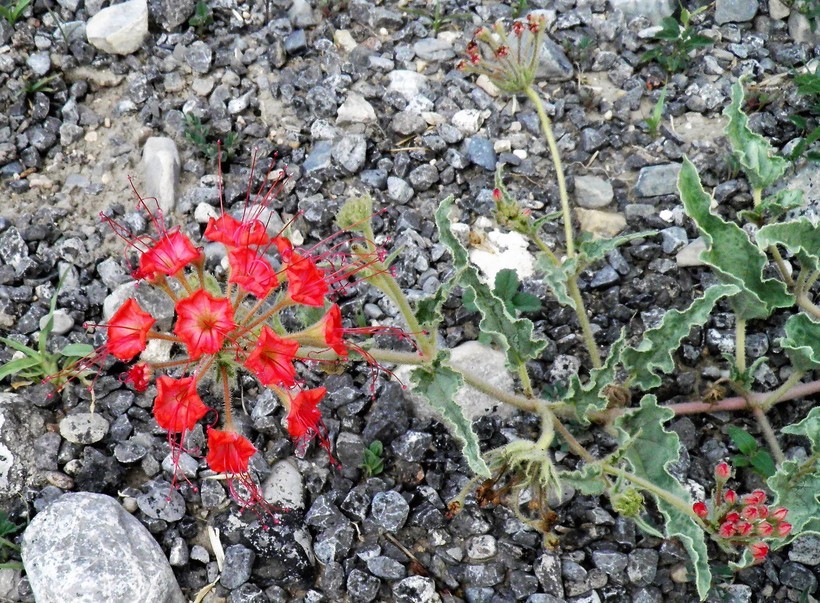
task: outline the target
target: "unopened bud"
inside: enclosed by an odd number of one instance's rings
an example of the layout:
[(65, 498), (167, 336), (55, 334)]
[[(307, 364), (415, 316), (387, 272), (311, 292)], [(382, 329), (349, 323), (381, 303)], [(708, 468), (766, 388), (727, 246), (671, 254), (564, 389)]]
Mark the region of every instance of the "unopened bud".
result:
[(698, 517), (704, 518), (708, 516), (708, 510), (707, 506), (704, 502), (700, 501), (693, 504), (693, 510)]
[(769, 551), (768, 545), (762, 542), (756, 542), (749, 545), (749, 549), (753, 557), (757, 561), (761, 561), (765, 558)]
[(721, 462), (716, 465), (715, 470), (715, 476), (718, 481), (724, 482), (731, 477), (731, 468), (729, 464), (725, 462)]

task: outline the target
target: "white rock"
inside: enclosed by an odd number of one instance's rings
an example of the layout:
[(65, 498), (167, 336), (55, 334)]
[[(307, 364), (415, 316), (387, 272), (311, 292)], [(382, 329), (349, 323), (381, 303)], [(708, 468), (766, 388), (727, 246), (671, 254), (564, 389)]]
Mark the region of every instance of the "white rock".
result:
[(589, 233), (598, 238), (609, 238), (613, 237), (625, 229), (626, 225), (626, 219), (622, 214), (591, 209), (576, 208), (575, 211), (582, 231)]
[(467, 136), (475, 135), (479, 130), (484, 121), (484, 117), (481, 111), (476, 109), (464, 109), (455, 113), (452, 118), (452, 124)]
[(175, 142), (171, 139), (166, 137), (150, 137), (146, 140), (143, 150), (142, 161), (146, 196), (156, 198), (163, 213), (167, 216), (172, 213), (176, 202), (176, 193), (179, 181), (180, 160)]
[(194, 218), (197, 223), (202, 224), (207, 224), (211, 217), (215, 219), (219, 218), (219, 210), (215, 207), (207, 203), (203, 202), (197, 205), (194, 211)]
[(349, 52), (355, 49), (358, 44), (348, 30), (336, 30), (334, 34), (334, 43), (341, 49), (346, 52)]
[(493, 283), (498, 272), (505, 268), (514, 269), (520, 278), (527, 278), (534, 273), (535, 257), (528, 250), (528, 239), (519, 233), (515, 232), (504, 232), (493, 230), (487, 234), (486, 245), (493, 249), (474, 248), (470, 250), (470, 259), (484, 274), (489, 283)]
[(427, 90), (427, 78), (422, 74), (408, 70), (395, 70), (386, 75), (390, 81), (388, 87), (388, 91), (396, 91), (410, 101), (422, 94)]
[(304, 485), (301, 473), (290, 459), (284, 459), (274, 464), (268, 477), (263, 484), (262, 491), (264, 497), (268, 502), (281, 507), (291, 509), (305, 509)]
[(341, 125), (364, 123), (375, 123), (377, 120), (374, 108), (364, 97), (356, 93), (350, 92), (343, 104), (339, 106), (337, 115), (336, 124)]
[(59, 424), (60, 435), (70, 442), (78, 444), (91, 444), (102, 440), (108, 431), (109, 427), (109, 422), (100, 415), (96, 413), (80, 413), (66, 416)]
[(125, 55), (133, 53), (141, 48), (148, 33), (148, 13), (147, 0), (130, 0), (102, 9), (89, 20), (86, 27), (86, 33), (89, 43), (106, 53)]
[(498, 97), (501, 93), (501, 91), (486, 75), (482, 74), (476, 79), (476, 85), (492, 97)]
[(779, 0), (769, 0), (768, 6), (769, 8), (769, 17), (776, 20), (780, 20), (788, 17), (791, 11), (790, 7), (786, 5)]
[(140, 353), (140, 360), (149, 363), (158, 363), (170, 361), (172, 348), (174, 343), (170, 341), (155, 339), (149, 339), (146, 344), (146, 348)]
[(678, 252), (676, 256), (676, 262), (679, 267), (692, 267), (705, 265), (703, 261), (700, 258), (701, 253), (706, 250), (707, 246), (703, 238), (700, 237), (692, 241)]

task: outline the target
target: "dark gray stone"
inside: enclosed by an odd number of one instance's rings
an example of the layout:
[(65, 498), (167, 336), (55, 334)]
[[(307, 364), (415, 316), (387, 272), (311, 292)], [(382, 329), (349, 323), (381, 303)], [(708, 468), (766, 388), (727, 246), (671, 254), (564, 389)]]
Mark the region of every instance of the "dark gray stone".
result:
[(380, 555), (367, 560), (368, 571), (377, 577), (389, 580), (398, 580), (404, 578), (407, 572), (403, 565), (391, 558), (383, 555)]
[(466, 155), (473, 163), (487, 170), (491, 171), (495, 170), (497, 158), (492, 141), (486, 138), (477, 136), (467, 139), (466, 146)]
[(373, 498), (371, 506), (371, 515), (375, 523), (388, 532), (394, 533), (403, 526), (407, 518), (410, 509), (409, 505), (402, 495), (392, 489), (388, 491), (377, 493)]
[(381, 584), (379, 579), (370, 575), (363, 571), (357, 569), (353, 569), (348, 576), (346, 585), (348, 592), (354, 600), (368, 603), (375, 600), (378, 595), (379, 589)]
[(221, 585), (229, 589), (234, 589), (247, 582), (250, 578), (255, 558), (255, 553), (250, 549), (240, 544), (228, 546), (225, 550), (225, 559), (220, 580)]

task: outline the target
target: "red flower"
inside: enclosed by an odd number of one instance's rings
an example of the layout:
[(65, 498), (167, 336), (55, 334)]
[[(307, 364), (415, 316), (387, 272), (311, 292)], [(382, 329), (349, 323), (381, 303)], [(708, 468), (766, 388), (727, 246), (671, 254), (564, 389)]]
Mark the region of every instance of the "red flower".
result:
[(293, 245), (290, 240), (282, 236), (278, 236), (273, 239), (273, 242), (276, 246), (280, 254), (283, 263), (287, 263), (291, 261), (292, 256), (293, 252)]
[(294, 386), (296, 372), (293, 363), (294, 357), (299, 348), (298, 342), (281, 338), (269, 326), (264, 326), (256, 344), (252, 352), (245, 361), (245, 366), (255, 374), (263, 385), (275, 385)]
[(703, 502), (697, 502), (693, 504), (693, 510), (698, 517), (703, 518), (708, 517), (708, 510), (707, 505)]
[(725, 521), (733, 523), (740, 521), (740, 515), (736, 512), (730, 512), (732, 513), (728, 513), (725, 517)]
[(249, 440), (237, 433), (230, 431), (221, 431), (209, 427), (208, 432), (208, 445), (209, 449), (206, 459), (208, 466), (218, 473), (240, 474), (248, 472), (250, 458), (258, 451)]
[(322, 320), (325, 343), (341, 357), (346, 357), (348, 354), (345, 343), (343, 338), (344, 330), (342, 326), (341, 312), (338, 304), (333, 304), (325, 315)]
[(179, 433), (191, 430), (198, 421), (210, 410), (202, 401), (198, 395), (194, 377), (187, 377), (176, 379), (166, 376), (162, 376), (157, 379), (157, 395), (153, 407), (154, 416), (159, 426), (173, 433)]
[(317, 267), (313, 260), (302, 256), (293, 251), (290, 261), (286, 265), (286, 272), (288, 280), (288, 294), (291, 300), (304, 305), (322, 307), (329, 289), (325, 279), (324, 272)]
[(243, 247), (231, 250), (228, 256), (230, 268), (229, 282), (236, 283), (246, 291), (252, 294), (259, 299), (265, 298), (279, 283), (276, 273), (266, 259), (255, 251), (247, 247)]
[(762, 542), (756, 542), (749, 545), (749, 549), (753, 557), (757, 561), (761, 561), (765, 558), (769, 551), (768, 545)]
[(124, 361), (128, 361), (145, 349), (147, 335), (156, 321), (151, 315), (142, 309), (136, 300), (130, 297), (114, 314), (107, 325), (108, 341), (106, 349), (115, 357)]
[(715, 476), (717, 480), (725, 482), (727, 480), (731, 477), (731, 468), (729, 464), (725, 462), (721, 462), (716, 465), (715, 470)]
[(318, 403), (322, 400), (326, 393), (326, 388), (321, 387), (300, 391), (291, 401), (290, 410), (287, 419), (288, 431), (292, 438), (297, 441), (311, 439), (317, 435), (321, 437), (325, 429), (322, 423), (321, 413), (317, 407)]
[(217, 218), (210, 218), (204, 234), (205, 238), (211, 241), (221, 243), (229, 247), (242, 247), (252, 245), (266, 245), (270, 242), (270, 238), (267, 234), (266, 227), (260, 220), (256, 219), (238, 221), (229, 215), (225, 214)]
[(737, 493), (733, 490), (727, 489), (724, 495), (724, 501), (729, 504), (732, 505), (736, 504), (738, 499)]
[(145, 278), (152, 281), (159, 275), (171, 276), (178, 273), (191, 263), (199, 261), (204, 258), (203, 253), (193, 245), (189, 238), (178, 230), (175, 229), (163, 235), (155, 245), (140, 256), (139, 267), (134, 276), (138, 278)]
[(152, 374), (152, 369), (146, 363), (135, 363), (125, 374), (124, 382), (131, 383), (135, 391), (139, 392), (143, 392), (147, 390)]
[(792, 529), (792, 525), (790, 523), (783, 521), (776, 526), (776, 532), (778, 536), (782, 538), (786, 536), (790, 533)]
[(780, 507), (771, 513), (771, 518), (779, 522), (784, 520), (788, 514), (788, 510), (784, 507)]
[(233, 309), (229, 300), (224, 298), (216, 298), (206, 291), (199, 289), (189, 297), (181, 300), (176, 305), (177, 320), (174, 331), (184, 342), (191, 357), (195, 360), (204, 354), (214, 354), (220, 350), (227, 336), (236, 326), (233, 319)]

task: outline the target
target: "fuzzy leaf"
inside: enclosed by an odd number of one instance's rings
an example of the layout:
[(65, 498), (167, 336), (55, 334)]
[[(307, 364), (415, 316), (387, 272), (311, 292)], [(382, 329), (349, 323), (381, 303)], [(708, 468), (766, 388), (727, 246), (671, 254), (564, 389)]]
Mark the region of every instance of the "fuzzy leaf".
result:
[(610, 239), (592, 239), (582, 241), (579, 245), (579, 254), (583, 257), (583, 262), (587, 265), (604, 258), (610, 252), (622, 245), (632, 240), (657, 235), (658, 231), (648, 230), (615, 237)]
[(599, 464), (587, 464), (583, 465), (580, 469), (572, 471), (558, 471), (557, 474), (562, 484), (568, 485), (585, 495), (593, 496), (604, 494), (607, 488), (607, 481)]
[[(667, 467), (679, 460), (679, 440), (677, 434), (664, 429), (663, 425), (675, 416), (673, 411), (658, 406), (654, 396), (646, 394), (641, 401), (639, 409), (624, 414), (615, 421), (620, 446), (625, 450), (624, 457), (635, 475), (649, 481), (664, 491), (682, 500), (690, 509), (692, 502), (688, 490), (667, 471)], [(661, 498), (646, 492), (655, 498), (658, 509), (665, 518), (665, 532), (667, 538), (678, 538), (688, 552), (693, 564), (697, 589), (702, 601), (706, 599), (711, 581), (708, 554), (703, 531), (691, 516)]]
[(748, 119), (742, 110), (744, 95), (741, 79), (732, 86), (730, 105), (722, 112), (730, 119), (725, 129), (733, 150), (733, 154), (742, 167), (753, 189), (764, 189), (772, 184), (782, 176), (787, 166), (787, 162), (784, 158), (777, 156), (768, 141), (763, 137), (751, 131), (748, 127)]
[(740, 290), (735, 285), (715, 285), (708, 288), (701, 297), (696, 299), (684, 311), (670, 310), (666, 313), (658, 326), (646, 331), (638, 346), (626, 348), (621, 354), (621, 361), (632, 377), (631, 385), (645, 391), (660, 386), (662, 381), (659, 372), (668, 374), (674, 370), (675, 364), (672, 352), (678, 348), (680, 341), (688, 335), (693, 327), (705, 324), (712, 310), (719, 299), (736, 293)]
[(605, 389), (615, 382), (615, 370), (621, 359), (621, 354), (625, 345), (625, 330), (622, 330), (619, 339), (612, 344), (604, 364), (601, 368), (591, 370), (588, 381), (582, 385), (577, 375), (572, 375), (570, 379), (569, 393), (564, 399), (575, 408), (576, 417), (579, 422), (585, 425), (589, 423), (588, 415), (593, 412), (602, 411), (607, 407), (607, 398), (605, 394)]
[(804, 217), (797, 220), (768, 225), (761, 228), (757, 234), (757, 242), (762, 247), (767, 247), (771, 245), (781, 245), (798, 256), (805, 269), (818, 270), (820, 266), (820, 225), (815, 225)]
[[(435, 332), (439, 323), (443, 320), (441, 309), (448, 297), (452, 287), (446, 284), (441, 287), (432, 295), (419, 300), (416, 304), (415, 315), (420, 325), (431, 332)], [(454, 282), (451, 279), (450, 283)]]
[(820, 365), (820, 323), (814, 322), (804, 313), (791, 316), (785, 324), (786, 337), (780, 339), (779, 343), (785, 350), (795, 368), (805, 371), (817, 369)]
[(815, 406), (801, 422), (783, 427), (781, 432), (808, 437), (813, 452), (807, 461), (786, 460), (767, 482), (769, 487), (775, 494), (774, 506), (783, 506), (789, 509), (788, 520), (793, 526), (791, 533), (786, 539), (773, 541), (774, 547), (778, 548), (793, 540), (796, 536), (810, 532), (820, 534), (820, 478), (820, 407)]
[(426, 368), (416, 368), (411, 373), (411, 379), (415, 390), (424, 396), (432, 407), (439, 412), (451, 433), (462, 445), (462, 451), (470, 467), (476, 474), (489, 478), (491, 473), (482, 458), (477, 435), (473, 431), (471, 421), (465, 417), (461, 408), (454, 400), (455, 395), (463, 384), (462, 374), (443, 364), (449, 354), (442, 352), (436, 357), (430, 369)]
[(544, 253), (537, 255), (536, 268), (540, 271), (544, 273), (544, 281), (560, 304), (576, 309), (574, 300), (570, 297), (567, 286), (568, 276), (577, 270), (577, 261), (575, 258), (566, 260), (562, 265), (554, 265)]
[(785, 213), (793, 209), (803, 205), (803, 194), (802, 190), (785, 189), (763, 199), (758, 206), (750, 210), (744, 210), (739, 212), (739, 216), (744, 219), (759, 224), (764, 223), (767, 219), (771, 220), (775, 220)]
[(725, 283), (736, 285), (741, 291), (731, 299), (732, 307), (739, 318), (746, 319), (765, 318), (776, 308), (791, 306), (795, 302), (782, 282), (776, 279), (763, 279), (762, 272), (768, 258), (749, 240), (746, 233), (734, 223), (726, 222), (710, 211), (711, 197), (703, 190), (696, 167), (685, 157), (678, 179), (678, 188), (687, 213), (697, 224), (708, 247), (699, 258), (711, 266), (720, 280)]
[(458, 280), (461, 285), (470, 288), (475, 295), (475, 303), (481, 315), (479, 327), (482, 331), (494, 336), (505, 353), (508, 367), (513, 370), (528, 360), (537, 357), (543, 350), (547, 343), (544, 339), (535, 337), (533, 333), (533, 324), (529, 319), (512, 317), (505, 306), (504, 301), (496, 295), (480, 280), (477, 270), (470, 264), (467, 251), (453, 234), (450, 227), (449, 212), (453, 204), (453, 196), (443, 200), (435, 215), (437, 225), (441, 242), (448, 247), (453, 258), (453, 264), (456, 271), (452, 281)]

